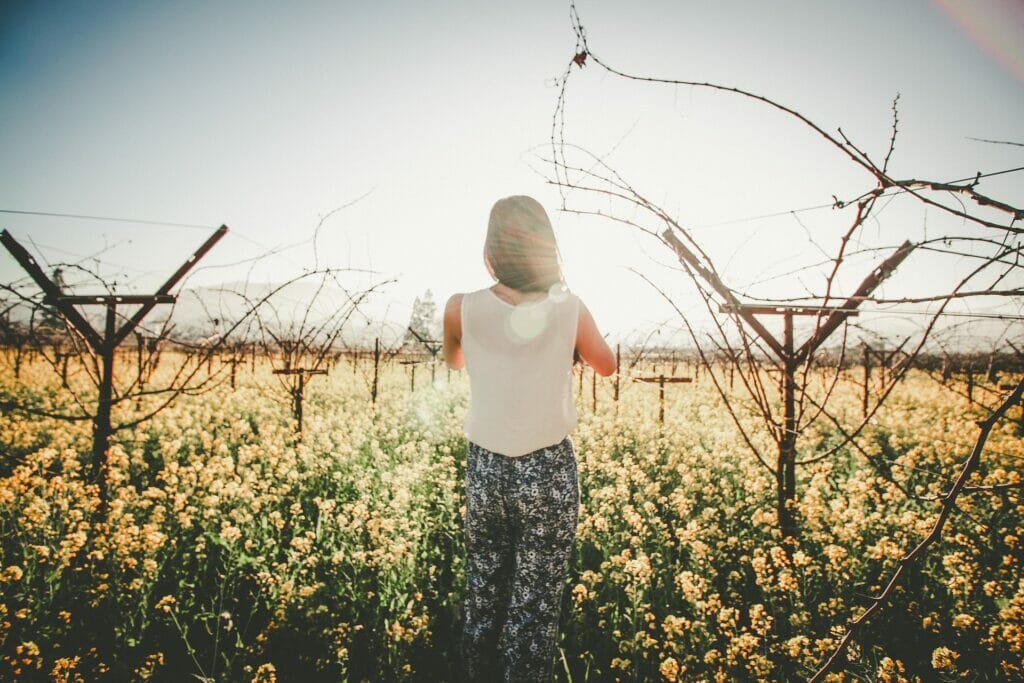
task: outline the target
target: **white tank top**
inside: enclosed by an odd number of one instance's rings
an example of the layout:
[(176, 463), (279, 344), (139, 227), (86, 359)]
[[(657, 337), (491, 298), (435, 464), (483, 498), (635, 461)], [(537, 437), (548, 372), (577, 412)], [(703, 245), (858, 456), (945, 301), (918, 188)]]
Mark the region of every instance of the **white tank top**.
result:
[(576, 427), (577, 415), (572, 393), (572, 367), (579, 311), (579, 298), (564, 288), (555, 290), (542, 300), (513, 305), (501, 300), (490, 288), (463, 294), (461, 309), (462, 338), (461, 344), (470, 381), (470, 401), (465, 423), (467, 439), (488, 450), (508, 456), (521, 456), (543, 447), (557, 444)]

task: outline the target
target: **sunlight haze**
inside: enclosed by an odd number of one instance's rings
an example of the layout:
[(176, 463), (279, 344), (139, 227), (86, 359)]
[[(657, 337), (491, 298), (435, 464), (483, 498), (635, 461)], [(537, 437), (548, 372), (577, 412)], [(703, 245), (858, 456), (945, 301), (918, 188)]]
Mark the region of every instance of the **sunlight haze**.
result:
[[(680, 325), (675, 310), (633, 270), (643, 272), (696, 321), (707, 317), (693, 287), (662, 244), (625, 225), (558, 211), (563, 198), (548, 182), (557, 80), (575, 54), (567, 2), (374, 3), (15, 3), (0, 10), (0, 208), (210, 226), (180, 227), (1, 213), (0, 224), (46, 263), (79, 262), (117, 281), (120, 292), (150, 293), (221, 223), (231, 231), (196, 267), (187, 287), (239, 281), (278, 282), (317, 266), (355, 269), (342, 279), (356, 288), (391, 279), (364, 309), (372, 325), (405, 326), (414, 298), (429, 288), (441, 307), (450, 294), (490, 285), (481, 257), (488, 210), (496, 198), (527, 193), (544, 203), (554, 223), (568, 284), (588, 304), (601, 328), (614, 338), (629, 338), (666, 324), (665, 336)], [(876, 159), (885, 155), (891, 130), (893, 98), (899, 93), (899, 129), (892, 165), (894, 175), (947, 181), (1024, 166), (1022, 147), (976, 140), (1024, 142), (1024, 48), (996, 26), (1024, 27), (1019, 4), (938, 2), (580, 2), (576, 5), (595, 55), (624, 72), (737, 86), (793, 107), (832, 133), (839, 128)], [(834, 196), (849, 201), (872, 187), (872, 182), (807, 129), (759, 103), (707, 90), (622, 81), (591, 62), (571, 75), (566, 95), (565, 138), (603, 157), (637, 189), (692, 229), (733, 289), (764, 297), (797, 296), (820, 285), (820, 279), (783, 274), (822, 257), (809, 235), (829, 249), (850, 215), (830, 208)], [(893, 201), (868, 229), (875, 245), (894, 245), (927, 229), (941, 231), (940, 217), (906, 201)], [(887, 282), (887, 294), (935, 290), (945, 273), (925, 257)], [(1021, 205), (1021, 173), (986, 178), (982, 191)], [(0, 259), (4, 283), (24, 276), (12, 258)], [(863, 275), (882, 256), (863, 256)], [(234, 264), (294, 244), (255, 263)]]

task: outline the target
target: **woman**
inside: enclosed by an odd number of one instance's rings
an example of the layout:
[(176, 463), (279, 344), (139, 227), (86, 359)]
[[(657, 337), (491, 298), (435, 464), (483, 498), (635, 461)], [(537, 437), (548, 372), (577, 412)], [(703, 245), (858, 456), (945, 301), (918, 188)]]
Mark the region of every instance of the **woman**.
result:
[(539, 203), (526, 195), (500, 199), (491, 210), (483, 260), (496, 285), (450, 298), (445, 308), (443, 349), (446, 362), (455, 370), (466, 366), (470, 379), (470, 403), (465, 425), (467, 445), (465, 536), (467, 551), (467, 588), (463, 612), (462, 657), (469, 680), (542, 681), (551, 680), (562, 593), (576, 531), (579, 497), (574, 448), (569, 436), (577, 419), (572, 393), (572, 365), (576, 353), (604, 377), (616, 371), (615, 359), (586, 307), (563, 283), (556, 242), (549, 218)]

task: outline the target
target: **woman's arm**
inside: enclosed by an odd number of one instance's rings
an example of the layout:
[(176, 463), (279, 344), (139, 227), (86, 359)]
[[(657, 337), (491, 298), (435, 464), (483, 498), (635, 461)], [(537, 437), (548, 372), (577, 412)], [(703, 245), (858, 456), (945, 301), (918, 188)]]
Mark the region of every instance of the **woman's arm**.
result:
[(462, 294), (454, 294), (449, 299), (446, 305), (443, 318), (443, 357), (449, 367), (457, 370), (463, 368), (465, 363), (461, 345), (462, 330), (461, 325), (461, 312)]
[(606, 377), (615, 373), (617, 369), (615, 356), (610, 348), (600, 333), (589, 310), (580, 300), (576, 344), (576, 352), (600, 375)]

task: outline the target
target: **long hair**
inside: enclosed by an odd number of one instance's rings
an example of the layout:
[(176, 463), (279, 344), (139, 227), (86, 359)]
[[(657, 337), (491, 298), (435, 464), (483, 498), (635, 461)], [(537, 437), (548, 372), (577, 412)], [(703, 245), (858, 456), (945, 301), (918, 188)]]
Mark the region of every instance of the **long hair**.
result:
[(526, 292), (548, 291), (555, 284), (563, 281), (558, 250), (551, 223), (543, 207), (531, 197), (519, 195), (500, 199), (494, 205), (490, 213), (484, 251), (498, 281), (511, 288)]

